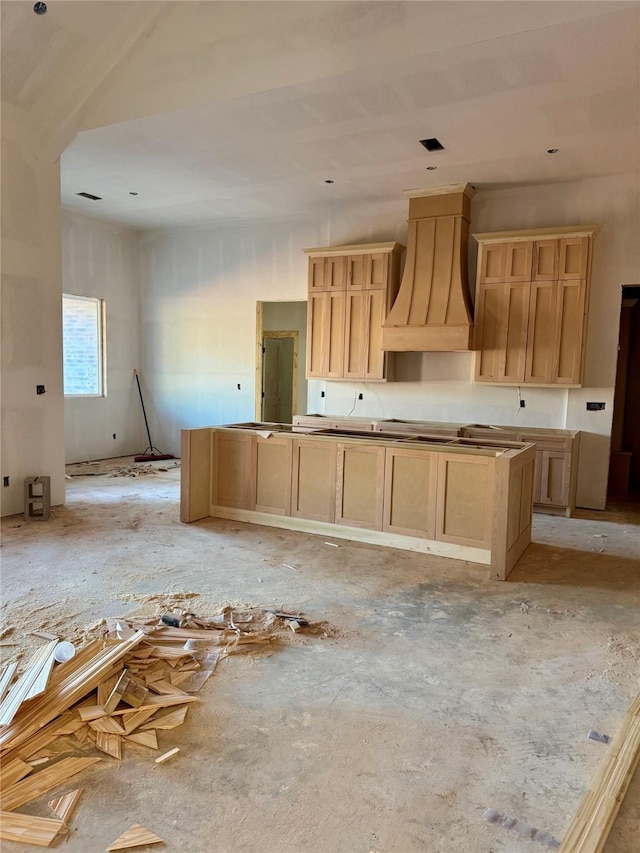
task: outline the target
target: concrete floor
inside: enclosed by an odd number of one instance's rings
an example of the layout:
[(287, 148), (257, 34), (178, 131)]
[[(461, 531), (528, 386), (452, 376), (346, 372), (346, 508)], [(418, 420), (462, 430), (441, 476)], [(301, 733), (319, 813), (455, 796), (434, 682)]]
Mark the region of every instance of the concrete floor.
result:
[[(35, 647), (25, 632), (41, 626), (76, 638), (101, 616), (156, 612), (169, 595), (195, 594), (184, 599), (195, 612), (207, 613), (223, 601), (295, 608), (337, 627), (336, 635), (282, 647), (273, 656), (226, 660), (204, 688), (185, 725), (164, 735), (160, 746), (182, 749), (175, 760), (156, 767), (151, 751), (132, 750), (120, 764), (108, 758), (80, 778), (86, 789), (64, 849), (70, 853), (99, 853), (132, 823), (141, 823), (167, 840), (165, 849), (195, 853), (372, 853), (457, 853), (524, 853), (545, 848), (481, 819), (488, 806), (561, 838), (607, 748), (586, 738), (591, 727), (613, 734), (640, 685), (640, 514), (633, 507), (609, 513), (581, 513), (574, 519), (535, 515), (535, 541), (506, 583), (486, 581), (484, 569), (461, 562), (336, 540), (333, 548), (321, 537), (215, 520), (182, 526), (178, 520), (179, 470), (134, 479), (83, 476), (69, 482), (67, 506), (56, 509), (50, 522), (3, 521), (2, 624), (14, 630), (2, 636), (3, 661)], [(640, 821), (640, 780), (637, 773), (606, 847), (606, 853), (636, 851)], [(46, 797), (29, 810), (47, 815)], [(5, 853), (26, 849), (23, 845), (4, 843)]]

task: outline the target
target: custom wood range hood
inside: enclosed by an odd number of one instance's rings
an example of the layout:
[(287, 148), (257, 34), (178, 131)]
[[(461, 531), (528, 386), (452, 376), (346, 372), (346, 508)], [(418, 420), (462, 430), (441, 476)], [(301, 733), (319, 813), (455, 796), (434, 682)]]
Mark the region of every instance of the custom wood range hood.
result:
[(476, 191), (470, 184), (456, 184), (428, 190), (409, 190), (409, 226), (405, 268), (398, 295), (382, 328), (382, 349), (386, 351), (471, 351), (473, 326), (467, 267), (467, 255), (471, 199)]

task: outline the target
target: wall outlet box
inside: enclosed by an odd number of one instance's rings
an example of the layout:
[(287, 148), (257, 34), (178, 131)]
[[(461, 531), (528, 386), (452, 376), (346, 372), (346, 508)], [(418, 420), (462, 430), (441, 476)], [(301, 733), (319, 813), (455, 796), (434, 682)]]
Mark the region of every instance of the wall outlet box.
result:
[(363, 400), (363, 393), (359, 393), (358, 395), (358, 399), (361, 400)]
[(321, 391), (320, 395), (322, 399), (323, 398), (325, 397), (325, 391)]
[(525, 407), (526, 403), (524, 399), (521, 399), (519, 402), (520, 407), (523, 408)]
[(586, 411), (601, 411), (605, 409), (605, 402), (586, 402)]
[(10, 484), (10, 477), (8, 476), (4, 476), (3, 479), (3, 485), (4, 487), (8, 487)]

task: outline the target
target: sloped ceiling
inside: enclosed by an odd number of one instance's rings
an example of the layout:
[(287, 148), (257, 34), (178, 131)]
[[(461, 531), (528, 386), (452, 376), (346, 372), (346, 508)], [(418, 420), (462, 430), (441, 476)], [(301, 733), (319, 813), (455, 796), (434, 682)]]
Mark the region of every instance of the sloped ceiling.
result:
[[(78, 112), (77, 125), (84, 128), (62, 155), (62, 200), (68, 208), (140, 229), (309, 214), (321, 207), (396, 203), (407, 188), (471, 181), (481, 187), (570, 180), (636, 170), (639, 162), (639, 3), (559, 2), (211, 3), (145, 4), (161, 10), (147, 30), (97, 84)], [(13, 42), (5, 98), (27, 109), (45, 108), (41, 86), (68, 86), (95, 48), (118, 28), (114, 7), (130, 9), (142, 25), (139, 3), (51, 3), (48, 18), (59, 7), (66, 7), (59, 31), (44, 41), (35, 15), (25, 21), (32, 67)], [(418, 140), (437, 135), (447, 150), (428, 155)], [(82, 190), (102, 197), (98, 203), (77, 197)], [(76, 20), (66, 6), (83, 10)], [(15, 19), (8, 21), (16, 37)]]

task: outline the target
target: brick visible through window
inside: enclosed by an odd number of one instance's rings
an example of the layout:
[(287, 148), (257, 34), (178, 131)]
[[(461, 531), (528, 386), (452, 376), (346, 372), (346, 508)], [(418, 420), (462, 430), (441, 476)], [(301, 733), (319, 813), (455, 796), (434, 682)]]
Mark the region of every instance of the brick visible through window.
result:
[(98, 298), (74, 296), (63, 294), (63, 352), (64, 374), (64, 395), (69, 396), (100, 396), (104, 395), (103, 380), (103, 300)]

